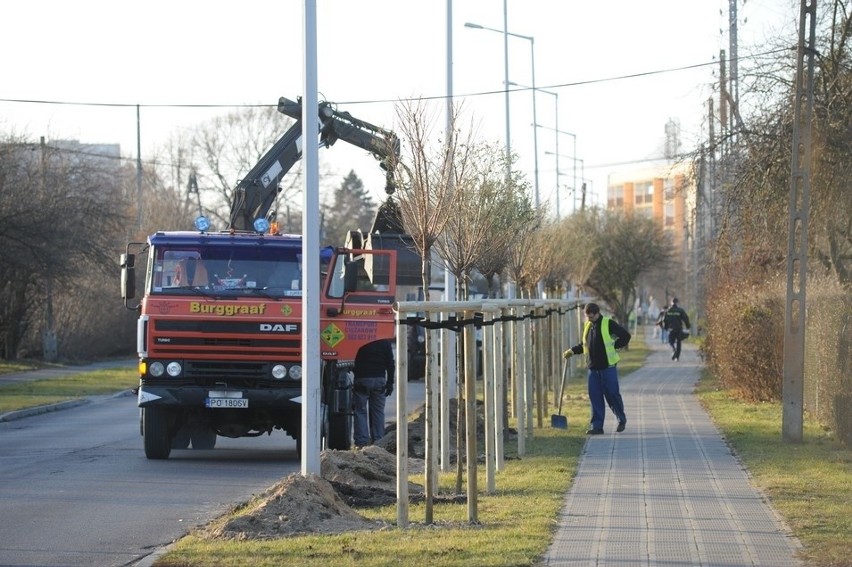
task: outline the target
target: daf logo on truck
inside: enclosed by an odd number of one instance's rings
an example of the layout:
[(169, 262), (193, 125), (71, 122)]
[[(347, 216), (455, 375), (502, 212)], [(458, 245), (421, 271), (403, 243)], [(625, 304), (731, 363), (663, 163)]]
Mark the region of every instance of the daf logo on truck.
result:
[(284, 333), (289, 334), (299, 333), (299, 326), (296, 324), (281, 324), (261, 323), (258, 329), (262, 332)]

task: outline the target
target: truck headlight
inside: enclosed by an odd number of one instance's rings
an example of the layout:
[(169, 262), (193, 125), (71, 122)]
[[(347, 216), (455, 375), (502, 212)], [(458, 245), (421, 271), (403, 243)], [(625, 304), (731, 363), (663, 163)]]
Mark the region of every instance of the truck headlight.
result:
[(289, 377), (294, 380), (301, 380), (302, 376), (302, 367), (299, 365), (294, 365), (290, 367), (289, 373)]
[(179, 376), (182, 372), (182, 365), (176, 361), (171, 361), (166, 367), (166, 371), (170, 377), (175, 377)]
[(158, 361), (154, 361), (150, 365), (149, 371), (151, 376), (156, 377), (162, 377), (165, 371), (165, 367), (163, 363)]
[(275, 364), (272, 368), (272, 376), (277, 380), (281, 380), (287, 375), (287, 371), (286, 367), (282, 364)]

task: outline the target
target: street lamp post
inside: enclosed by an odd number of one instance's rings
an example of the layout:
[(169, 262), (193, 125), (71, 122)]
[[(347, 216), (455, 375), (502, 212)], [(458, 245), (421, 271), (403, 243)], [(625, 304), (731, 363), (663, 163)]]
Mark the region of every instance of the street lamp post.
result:
[[(535, 71), (534, 37), (510, 32), (506, 30), (501, 30), (484, 26), (469, 22), (467, 22), (463, 25), (468, 28), (485, 30), (500, 33), (506, 36), (512, 36), (530, 41), (531, 55), (531, 73), (533, 96), (533, 121), (536, 122)], [(510, 84), (508, 73), (508, 51), (505, 55), (506, 62), (505, 67), (506, 118), (507, 159), (509, 160), (509, 168), (511, 163), (510, 145), (509, 138), (510, 131), (509, 122), (509, 88)], [(539, 187), (538, 174), (538, 165), (537, 136), (534, 135), (535, 185), (535, 204), (537, 209), (540, 205)]]
[[(555, 132), (555, 147), (556, 169), (556, 211), (557, 219), (561, 218), (560, 211), (559, 169), (559, 133), (570, 135), (574, 138), (574, 154), (576, 157), (576, 135), (569, 132), (564, 132), (559, 130), (558, 93), (544, 89), (538, 89), (534, 86), (530, 87), (516, 83), (509, 83), (513, 85), (532, 89), (535, 97), (536, 91), (551, 95), (555, 97), (555, 113), (554, 115), (555, 127), (551, 128), (538, 124), (535, 113), (535, 103), (534, 101), (533, 114), (534, 140), (534, 145), (537, 146), (537, 128), (546, 128)], [(536, 162), (536, 174), (539, 169)], [(576, 176), (576, 168), (575, 170), (575, 178)]]
[[(578, 161), (580, 164), (580, 181), (591, 181), (584, 177), (584, 160), (576, 158), (576, 156), (571, 156), (561, 155), (551, 152), (546, 151), (545, 155), (552, 155), (573, 160), (574, 170), (574, 184), (573, 188), (575, 195), (575, 201), (576, 199), (576, 193), (577, 189), (576, 184), (577, 178), (576, 173)], [(585, 205), (585, 187), (582, 191), (581, 209), (584, 209)], [(567, 132), (560, 132), (566, 134), (571, 134)], [(556, 175), (560, 175), (559, 171)]]
[[(577, 177), (577, 169), (576, 165), (578, 161), (576, 157), (577, 153), (577, 141), (575, 133), (564, 131), (557, 128), (551, 128), (547, 126), (535, 124), (537, 127), (552, 130), (556, 133), (557, 141), (559, 134), (567, 135), (572, 137), (573, 145), (573, 155), (568, 158), (572, 160), (573, 166), (573, 182), (572, 186), (576, 191)], [(546, 155), (554, 155), (556, 159), (557, 179), (560, 177), (559, 166), (559, 159), (560, 155), (558, 152), (558, 141), (557, 143), (557, 148), (555, 152), (545, 152)], [(564, 158), (569, 156), (560, 156)]]

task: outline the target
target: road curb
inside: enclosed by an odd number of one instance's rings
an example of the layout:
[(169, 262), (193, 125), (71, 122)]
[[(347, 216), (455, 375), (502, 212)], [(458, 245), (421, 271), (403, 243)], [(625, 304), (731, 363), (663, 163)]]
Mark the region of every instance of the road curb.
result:
[(0, 422), (6, 422), (32, 416), (76, 407), (90, 403), (89, 398), (82, 398), (62, 402), (18, 410), (13, 411), (0, 415)]
[[(2, 414), (0, 414), (0, 423), (13, 421), (28, 417), (77, 407), (91, 403), (99, 398), (80, 398), (52, 404), (49, 404), (16, 410)], [(128, 389), (115, 394), (106, 396), (101, 398), (109, 399), (134, 395), (132, 390)]]

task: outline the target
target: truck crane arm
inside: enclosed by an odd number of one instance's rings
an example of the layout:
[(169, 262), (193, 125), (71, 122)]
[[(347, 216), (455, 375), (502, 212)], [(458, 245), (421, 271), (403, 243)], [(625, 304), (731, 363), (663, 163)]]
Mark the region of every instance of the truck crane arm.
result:
[[(301, 101), (296, 103), (282, 96), (278, 103), (277, 111), (297, 120), (250, 171), (234, 190), (230, 216), (229, 228), (233, 230), (250, 230), (255, 219), (267, 216), (274, 201), (280, 191), (279, 182), (301, 157), (302, 113)], [(398, 137), (392, 132), (351, 116), (348, 112), (338, 112), (331, 103), (323, 101), (318, 106), (319, 122), (318, 131), (321, 146), (328, 147), (341, 140), (368, 151), (379, 161), (382, 168), (386, 173), (386, 194), (391, 195), (395, 190), (393, 179), (394, 168), (399, 157), (400, 145)]]

